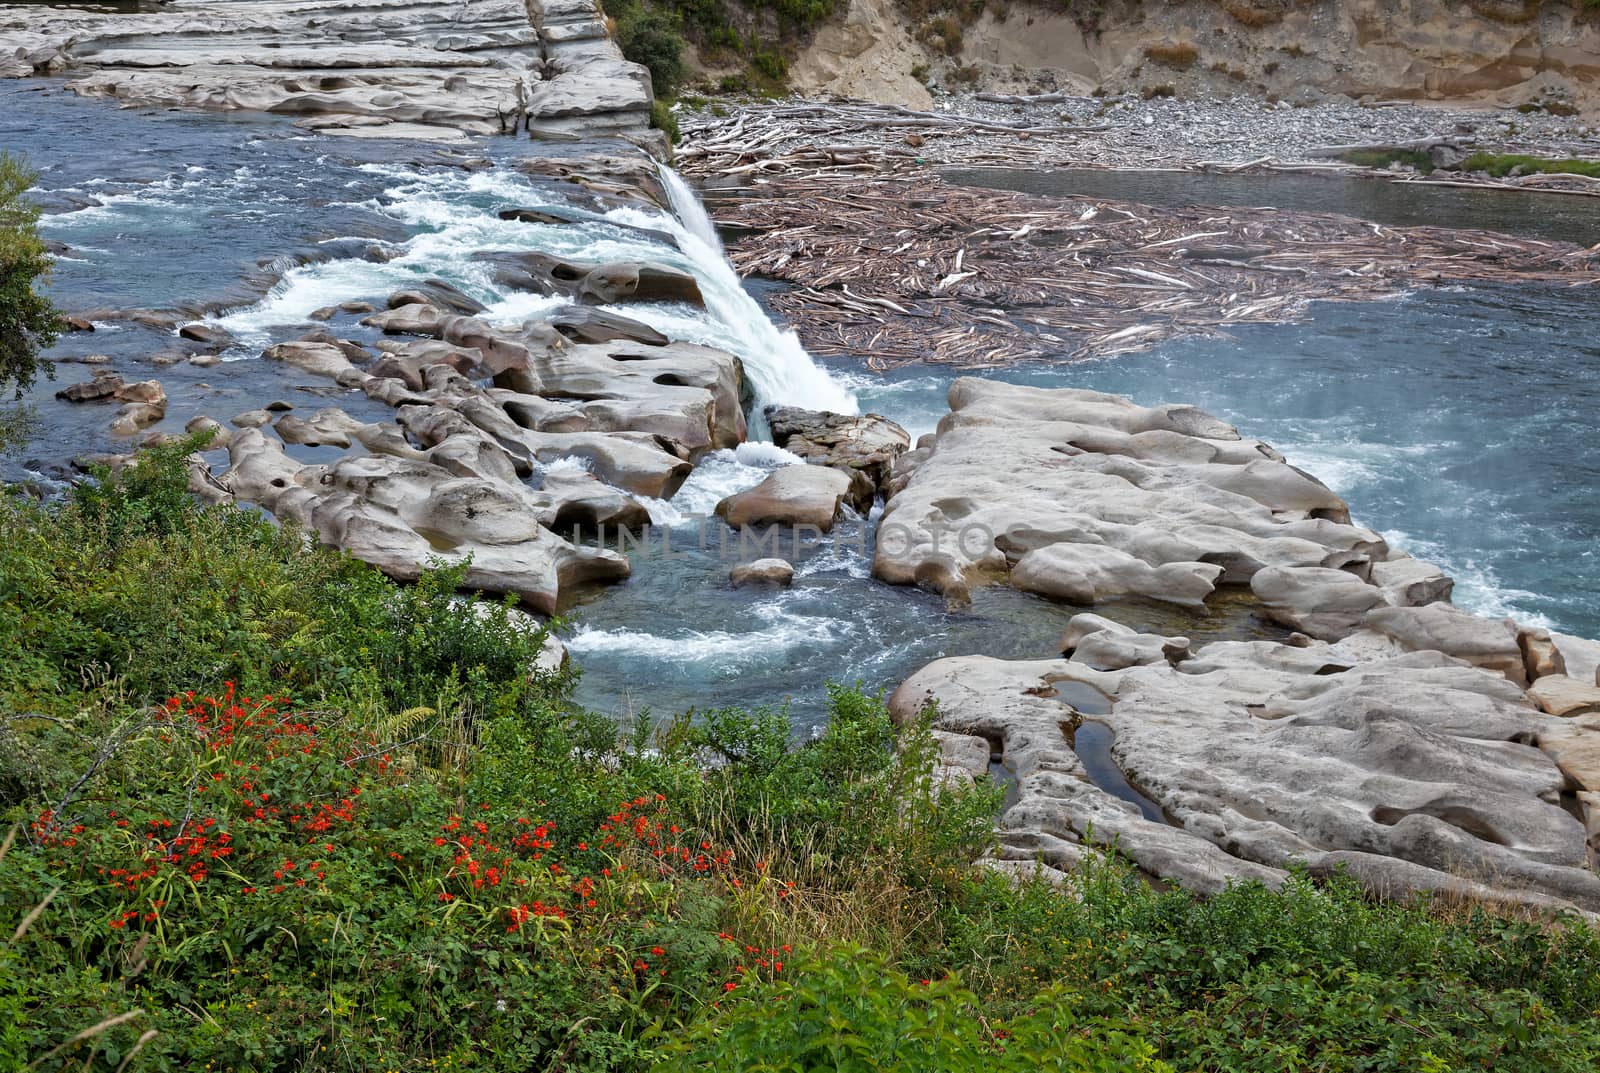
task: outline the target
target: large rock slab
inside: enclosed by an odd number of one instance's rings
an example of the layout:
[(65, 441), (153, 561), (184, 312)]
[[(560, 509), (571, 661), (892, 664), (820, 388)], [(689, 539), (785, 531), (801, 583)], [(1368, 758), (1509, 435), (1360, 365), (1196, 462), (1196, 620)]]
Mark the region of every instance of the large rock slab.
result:
[(896, 462), (873, 565), (874, 576), (893, 583), (922, 585), (959, 600), (975, 585), (1000, 582), (1083, 604), (1128, 593), (1189, 605), (1200, 604), (1217, 584), (1248, 584), (1261, 571), (1346, 571), (1380, 603), (1388, 599), (1365, 581), (1374, 563), (1387, 562), (1392, 553), (1379, 535), (1351, 524), (1340, 497), (1259, 441), (1243, 439), (1233, 427), (1190, 406), (1146, 408), (1119, 396), (1075, 389), (1047, 390), (963, 377), (950, 387), (950, 410), (927, 445), (906, 453)]
[[(1273, 882), (1296, 863), (1324, 873), (1344, 867), (1375, 892), (1391, 896), (1420, 888), (1522, 905), (1600, 911), (1600, 880), (1589, 866), (1588, 830), (1558, 803), (1573, 778), (1593, 778), (1600, 732), (1543, 714), (1507, 679), (1433, 650), (1362, 658), (1352, 645), (1216, 642), (1188, 656), (1162, 637), (1141, 645), (1113, 635), (1109, 662), (1090, 642), (1111, 630), (1088, 621), (1077, 631), (1074, 658), (1026, 662), (960, 657), (937, 661), (905, 681), (890, 702), (900, 719), (937, 700), (937, 729), (994, 742), (1017, 781), (1017, 799), (1000, 820), (1001, 857), (1069, 869), (1087, 844), (1110, 842), (1155, 876), (1205, 891), (1242, 877)], [(1076, 729), (1089, 719), (1113, 732), (1108, 756), (1079, 754)], [(1159, 820), (1138, 808), (1125, 786), (1159, 806)], [(1555, 758), (1530, 743), (1549, 739)], [(1120, 777), (1103, 774), (1108, 760)]]
[(651, 92), (648, 71), (625, 60), (607, 36), (595, 0), (478, 0), (466, 5), (445, 0), (173, 0), (160, 7), (131, 12), (24, 5), (0, 5), (0, 76), (66, 75), (79, 93), (113, 98), (128, 106), (262, 111), (298, 116), (303, 125), (339, 133), (434, 137), (519, 132), (567, 136), (586, 123), (590, 134), (622, 134), (660, 145), (647, 131)]
[(865, 512), (876, 498), (886, 493), (895, 460), (911, 447), (910, 436), (901, 426), (879, 414), (845, 415), (792, 407), (768, 406), (765, 415), (775, 443), (811, 463), (840, 469), (851, 477), (851, 501), (858, 511)]

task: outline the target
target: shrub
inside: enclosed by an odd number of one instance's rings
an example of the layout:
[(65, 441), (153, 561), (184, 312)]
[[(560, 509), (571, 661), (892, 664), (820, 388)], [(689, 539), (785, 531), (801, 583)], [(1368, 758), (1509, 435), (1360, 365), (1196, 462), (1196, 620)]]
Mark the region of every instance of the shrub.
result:
[(669, 102), (658, 97), (652, 102), (651, 111), (651, 126), (664, 132), (671, 143), (675, 143), (679, 140), (680, 132), (677, 118)]
[(1523, 174), (1575, 174), (1600, 179), (1600, 161), (1573, 159), (1554, 159), (1512, 154), (1477, 153), (1467, 158), (1462, 165), (1464, 171), (1484, 171), (1496, 178), (1503, 178), (1519, 168)]
[(55, 341), (63, 325), (52, 303), (38, 291), (37, 284), (49, 274), (51, 261), (37, 231), (38, 210), (25, 197), (38, 176), (27, 167), (21, 158), (0, 149), (0, 390), (13, 386), (18, 394), (32, 384), (40, 368), (39, 350)]
[(752, 1060), (760, 1055), (761, 1069), (779, 1073), (870, 1070), (885, 1073), (964, 1073), (985, 1070), (1031, 1072), (1044, 1069), (1070, 1073), (1161, 1073), (1172, 1068), (1154, 1057), (1151, 1045), (1110, 1020), (1081, 1021), (1076, 1014), (1077, 996), (1059, 989), (1038, 994), (1028, 1011), (1004, 1023), (987, 1017), (977, 998), (952, 977), (914, 982), (871, 951), (843, 946), (795, 969), (788, 978), (765, 985), (707, 1019), (671, 1047), (661, 1073), (752, 1068)]
[(1181, 70), (1191, 67), (1198, 61), (1199, 53), (1194, 45), (1185, 42), (1181, 43), (1150, 45), (1145, 48), (1144, 53), (1147, 59), (1159, 64)]
[(659, 98), (674, 97), (685, 73), (683, 54), (685, 42), (681, 32), (681, 19), (673, 12), (634, 3), (620, 9), (616, 15), (617, 29), (615, 38), (625, 57), (644, 66), (650, 71), (654, 93)]

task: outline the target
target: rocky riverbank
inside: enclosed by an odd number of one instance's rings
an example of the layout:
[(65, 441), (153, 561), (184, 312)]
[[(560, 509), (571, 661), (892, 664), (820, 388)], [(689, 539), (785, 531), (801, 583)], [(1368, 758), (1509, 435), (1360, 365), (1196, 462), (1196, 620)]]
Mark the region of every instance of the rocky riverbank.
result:
[(174, 0), (158, 9), (119, 12), (38, 5), (0, 5), (0, 77), (65, 76), (78, 93), (111, 98), (125, 106), (196, 108), (290, 114), (311, 130), (431, 139), (526, 131), (549, 137), (647, 137), (651, 92), (648, 72), (621, 57), (593, 0), (485, 0), (465, 6), (428, 0), (291, 0), (246, 4), (198, 0)]

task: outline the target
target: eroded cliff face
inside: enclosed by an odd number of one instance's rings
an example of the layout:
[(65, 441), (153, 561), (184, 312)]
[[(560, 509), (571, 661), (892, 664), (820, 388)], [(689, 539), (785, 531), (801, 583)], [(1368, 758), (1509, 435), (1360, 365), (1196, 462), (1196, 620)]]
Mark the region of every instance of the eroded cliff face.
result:
[(1508, 106), (1536, 105), (1600, 114), (1600, 11), (1576, 3), (1505, 0), (1331, 0), (1291, 4), (1276, 0), (1179, 0), (1173, 3), (1110, 0), (1092, 19), (1032, 5), (993, 5), (961, 30), (958, 48), (941, 47), (945, 39), (889, 0), (851, 0), (839, 22), (819, 32), (792, 67), (793, 81), (804, 93), (834, 93), (909, 105), (925, 99), (923, 78), (1005, 91), (1164, 92), (1192, 95), (1251, 92), (1293, 99), (1332, 93), (1380, 99), (1434, 100)]

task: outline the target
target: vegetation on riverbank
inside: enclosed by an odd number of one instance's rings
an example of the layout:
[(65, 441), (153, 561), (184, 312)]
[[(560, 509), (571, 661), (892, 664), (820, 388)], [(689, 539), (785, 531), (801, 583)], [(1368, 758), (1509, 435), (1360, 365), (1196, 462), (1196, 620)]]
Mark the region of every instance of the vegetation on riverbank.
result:
[(238, 507), (201, 508), (184, 493), (186, 443), (158, 450), (52, 506), (10, 496), (0, 509), (0, 772), (0, 832), (14, 832), (0, 866), (0, 1067), (117, 1070), (663, 1069), (1130, 1070), (1589, 1070), (1600, 1058), (1600, 937), (1581, 923), (1518, 923), (1481, 910), (1370, 904), (1352, 885), (1295, 879), (1281, 892), (1243, 886), (1209, 899), (1153, 890), (1116, 859), (1091, 861), (1064, 892), (1041, 879), (1018, 883), (973, 863), (989, 844), (997, 788), (936, 786), (925, 773), (935, 745), (924, 725), (895, 728), (876, 698), (836, 689), (827, 732), (796, 747), (784, 713), (722, 711), (627, 729), (571, 705), (569, 673), (532, 668), (544, 631), (509, 607), (459, 602), (449, 570), (405, 588)]
[(1460, 167), (1467, 172), (1486, 172), (1494, 178), (1502, 178), (1512, 174), (1568, 174), (1600, 179), (1600, 160), (1554, 159), (1515, 154), (1476, 153), (1466, 159)]

